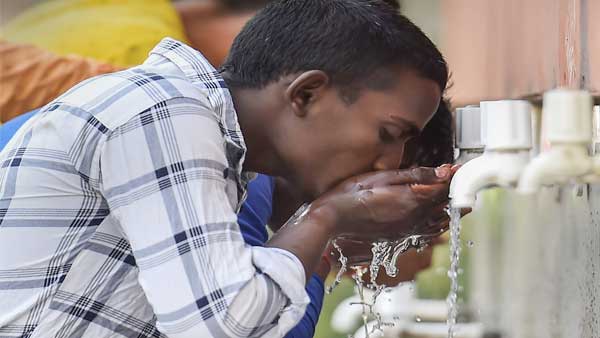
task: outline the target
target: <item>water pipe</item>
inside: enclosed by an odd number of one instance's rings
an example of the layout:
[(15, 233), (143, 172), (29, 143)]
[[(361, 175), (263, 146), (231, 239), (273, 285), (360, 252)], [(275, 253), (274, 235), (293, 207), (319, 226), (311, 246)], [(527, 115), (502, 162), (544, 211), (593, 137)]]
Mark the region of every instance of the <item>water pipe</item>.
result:
[(516, 185), (522, 172), (529, 160), (529, 155), (532, 144), (531, 135), (531, 105), (526, 101), (512, 100), (482, 102), (481, 106), (482, 120), (482, 134), (484, 135), (485, 149), (483, 155), (464, 164), (455, 175), (450, 186), (451, 206), (457, 208), (474, 207), (476, 195), (480, 190), (493, 186), (511, 187)]
[(598, 106), (594, 106), (593, 113), (593, 143), (592, 154), (595, 155), (600, 155), (600, 106), (596, 105)]
[(455, 153), (459, 156), (456, 156), (455, 161), (458, 164), (463, 164), (483, 154), (484, 148), (482, 140), (481, 123), (481, 114), (480, 107), (476, 106), (466, 106), (468, 107), (457, 108), (455, 114)]
[(594, 106), (593, 113), (593, 136), (592, 151), (592, 155), (594, 155), (594, 174), (600, 178), (600, 106)]

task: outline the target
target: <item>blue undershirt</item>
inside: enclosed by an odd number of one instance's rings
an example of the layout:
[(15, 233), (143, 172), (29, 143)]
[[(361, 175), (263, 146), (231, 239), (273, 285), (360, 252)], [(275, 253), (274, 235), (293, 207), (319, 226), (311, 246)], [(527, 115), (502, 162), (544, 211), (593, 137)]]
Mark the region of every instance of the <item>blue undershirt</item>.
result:
[[(238, 222), (245, 241), (248, 245), (255, 246), (264, 246), (268, 238), (266, 226), (271, 217), (272, 211), (272, 203), (274, 184), (273, 178), (265, 175), (259, 175), (256, 179), (249, 183), (247, 199), (238, 215)], [(306, 289), (311, 301), (307, 308), (304, 316), (295, 328), (294, 328), (284, 337), (289, 338), (304, 338), (313, 337), (322, 306), (324, 294), (324, 286), (323, 282), (317, 275), (313, 275), (307, 284)], [(9, 121), (0, 127), (0, 151), (4, 148), (11, 138), (25, 122), (35, 114), (37, 110), (21, 115)]]

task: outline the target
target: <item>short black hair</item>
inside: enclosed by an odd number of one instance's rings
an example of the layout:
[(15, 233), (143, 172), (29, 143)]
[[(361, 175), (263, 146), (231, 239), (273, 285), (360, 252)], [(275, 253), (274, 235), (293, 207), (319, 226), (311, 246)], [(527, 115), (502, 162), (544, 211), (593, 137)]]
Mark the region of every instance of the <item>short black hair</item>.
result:
[(450, 101), (442, 99), (435, 114), (423, 130), (421, 134), (409, 141), (405, 147), (404, 156), (401, 167), (405, 168), (413, 166), (436, 167), (448, 163), (453, 163), (454, 159), (454, 148), (453, 141), (454, 137), (453, 120), (452, 114), (450, 108)]
[(448, 71), (444, 58), (436, 47), (418, 27), (383, 0), (279, 0), (270, 3), (249, 21), (235, 39), (228, 56), (221, 69), (228, 84), (234, 87), (261, 88), (287, 75), (310, 70), (321, 70), (328, 74), (335, 86), (365, 86), (360, 81), (387, 67), (400, 66), (417, 71), (423, 77), (435, 81), (443, 93), (447, 83)]

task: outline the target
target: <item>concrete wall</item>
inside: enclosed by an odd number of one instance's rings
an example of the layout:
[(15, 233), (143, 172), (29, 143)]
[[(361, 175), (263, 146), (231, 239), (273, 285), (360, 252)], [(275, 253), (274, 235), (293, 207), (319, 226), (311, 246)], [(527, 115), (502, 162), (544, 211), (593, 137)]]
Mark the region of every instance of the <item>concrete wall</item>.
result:
[(441, 2), (441, 37), (443, 49), (452, 70), (454, 86), (450, 91), (455, 103), (461, 104), (477, 102), (484, 99), (514, 98), (539, 93), (551, 88), (562, 86), (600, 90), (600, 64), (591, 61), (600, 58), (600, 36), (594, 32), (600, 32), (600, 1), (591, 0), (445, 0)]

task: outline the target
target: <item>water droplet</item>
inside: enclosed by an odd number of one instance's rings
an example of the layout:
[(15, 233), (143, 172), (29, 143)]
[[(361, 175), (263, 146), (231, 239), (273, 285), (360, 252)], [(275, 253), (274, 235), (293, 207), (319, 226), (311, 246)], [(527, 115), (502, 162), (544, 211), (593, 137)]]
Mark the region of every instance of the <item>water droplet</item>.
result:
[(423, 319), (419, 316), (416, 316), (415, 319), (415, 321), (420, 323), (422, 320)]
[(470, 240), (468, 242), (467, 240), (467, 245), (470, 249), (471, 248), (474, 246), (474, 241)]

